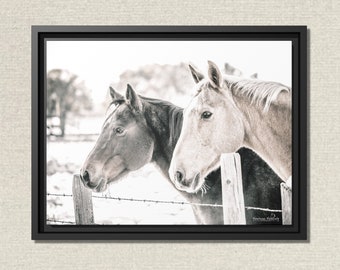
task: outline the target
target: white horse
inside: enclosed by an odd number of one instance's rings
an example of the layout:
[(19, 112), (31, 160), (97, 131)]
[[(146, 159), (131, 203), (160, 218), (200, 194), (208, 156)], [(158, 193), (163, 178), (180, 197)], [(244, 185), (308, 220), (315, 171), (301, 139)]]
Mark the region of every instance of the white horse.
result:
[(196, 83), (196, 94), (184, 112), (183, 127), (173, 155), (169, 170), (169, 174), (178, 189), (193, 193), (198, 191), (204, 185), (205, 177), (212, 171), (220, 166), (219, 160), (222, 153), (236, 152), (240, 147), (247, 147), (253, 149), (258, 155), (263, 158), (284, 182), (292, 175), (292, 126), (291, 122), (292, 98), (291, 89), (279, 83), (229, 76), (222, 77), (220, 70), (213, 62), (208, 61), (208, 78), (204, 78), (202, 74), (193, 67), (189, 66), (193, 77)]

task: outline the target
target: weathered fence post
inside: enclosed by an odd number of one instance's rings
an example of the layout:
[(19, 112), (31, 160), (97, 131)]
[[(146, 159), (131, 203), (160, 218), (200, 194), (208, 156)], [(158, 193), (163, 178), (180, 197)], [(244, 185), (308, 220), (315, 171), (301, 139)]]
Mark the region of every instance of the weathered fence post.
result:
[(243, 192), (242, 177), (240, 155), (237, 153), (230, 153), (226, 154), (222, 154), (220, 159), (221, 163), (222, 193), (224, 224), (229, 225), (233, 224), (242, 225), (246, 224), (245, 212), (244, 197)]
[(72, 186), (73, 198), (74, 206), (75, 218), (76, 224), (83, 225), (95, 224), (94, 223), (93, 207), (92, 200), (92, 192), (91, 190), (86, 188), (81, 181), (79, 174), (75, 174), (73, 180), (73, 188)]
[(281, 183), (280, 185), (281, 193), (282, 213), (282, 224), (285, 225), (291, 225), (292, 223), (292, 189), (285, 183)]

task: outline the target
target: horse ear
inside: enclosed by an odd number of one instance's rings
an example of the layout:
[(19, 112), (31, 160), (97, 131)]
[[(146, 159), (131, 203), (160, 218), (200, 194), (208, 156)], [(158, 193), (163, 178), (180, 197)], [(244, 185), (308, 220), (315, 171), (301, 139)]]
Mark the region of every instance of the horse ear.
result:
[(211, 83), (213, 87), (217, 88), (221, 88), (223, 83), (223, 78), (221, 73), (219, 69), (216, 64), (211, 61), (208, 61), (208, 66), (209, 64), (208, 71), (208, 76)]
[(110, 92), (110, 97), (111, 95), (112, 100), (124, 100), (124, 97), (115, 90), (110, 86), (109, 88)]
[(196, 68), (189, 64), (189, 68), (191, 72), (193, 78), (195, 82), (196, 83), (200, 82), (204, 77), (205, 76), (196, 69)]
[(131, 104), (132, 108), (133, 108), (137, 111), (142, 111), (142, 103), (136, 92), (135, 92), (131, 86), (131, 85), (128, 84), (127, 86), (126, 95), (126, 99), (127, 103)]

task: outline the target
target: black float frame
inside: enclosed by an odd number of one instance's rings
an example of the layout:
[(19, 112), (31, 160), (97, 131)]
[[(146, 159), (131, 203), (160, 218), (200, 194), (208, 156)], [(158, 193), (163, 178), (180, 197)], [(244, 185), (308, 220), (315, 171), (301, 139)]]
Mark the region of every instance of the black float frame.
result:
[[(307, 235), (307, 26), (301, 26), (32, 26), (32, 187), (32, 240), (39, 240), (307, 240)], [(46, 225), (46, 98), (46, 72), (45, 68), (46, 57), (45, 52), (47, 39), (62, 40), (219, 40), (292, 40), (292, 88), (300, 91), (293, 91), (293, 108), (292, 112), (293, 142), (293, 224), (284, 226), (270, 225), (126, 225)]]

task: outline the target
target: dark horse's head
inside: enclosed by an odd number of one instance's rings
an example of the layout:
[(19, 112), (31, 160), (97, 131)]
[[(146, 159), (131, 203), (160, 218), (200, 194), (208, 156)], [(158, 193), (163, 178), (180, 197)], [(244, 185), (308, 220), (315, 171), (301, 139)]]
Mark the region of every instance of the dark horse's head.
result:
[(154, 143), (153, 136), (147, 124), (142, 112), (142, 102), (129, 84), (128, 84), (125, 98), (110, 87), (110, 93), (112, 101), (107, 111), (101, 133), (94, 147), (88, 156), (80, 172), (81, 178), (85, 186), (97, 192), (101, 192), (106, 190), (108, 184), (121, 178), (129, 172), (140, 168), (151, 161), (154, 148)]

